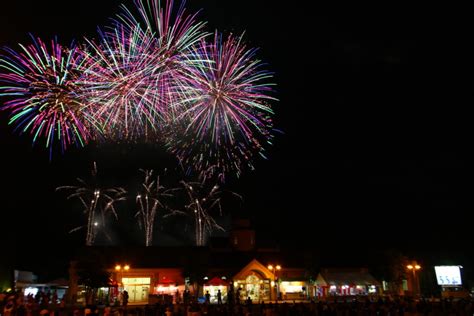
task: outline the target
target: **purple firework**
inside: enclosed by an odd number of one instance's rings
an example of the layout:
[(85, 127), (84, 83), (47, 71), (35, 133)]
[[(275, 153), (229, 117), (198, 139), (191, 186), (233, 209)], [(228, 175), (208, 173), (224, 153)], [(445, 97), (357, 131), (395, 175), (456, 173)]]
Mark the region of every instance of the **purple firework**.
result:
[(194, 54), (199, 56), (200, 64), (184, 68), (180, 73), (179, 85), (175, 86), (175, 94), (180, 100), (172, 105), (177, 115), (176, 125), (171, 123), (173, 132), (168, 144), (171, 150), (186, 165), (190, 165), (204, 177), (216, 175), (223, 179), (226, 173), (235, 172), (239, 175), (244, 164), (253, 169), (252, 157), (257, 153), (264, 156), (265, 145), (272, 142), (272, 111), (269, 102), (277, 99), (271, 96), (272, 84), (266, 82), (273, 75), (264, 70), (260, 61), (255, 58), (255, 50), (247, 49), (240, 37), (229, 36), (223, 43), (219, 35), (215, 33), (213, 44), (208, 44), (203, 40), (194, 48)]
[(56, 40), (52, 40), (49, 47), (40, 39), (33, 38), (33, 43), (27, 46), (20, 45), (20, 53), (8, 47), (0, 58), (0, 96), (5, 96), (10, 99), (3, 104), (2, 110), (10, 111), (11, 115), (9, 124), (15, 124), (20, 133), (28, 133), (33, 136), (33, 144), (40, 138), (44, 138), (46, 147), (52, 148), (55, 138), (63, 150), (72, 144), (83, 146), (91, 138), (92, 128), (90, 123), (84, 115), (84, 105), (77, 85), (77, 81), (81, 73), (84, 56), (75, 46), (63, 47)]
[(86, 39), (89, 52), (84, 68), (84, 72), (79, 84), (82, 89), (83, 96), (90, 105), (88, 113), (92, 120), (103, 129), (106, 137), (121, 140), (134, 139), (145, 136), (148, 131), (158, 125), (162, 118), (163, 111), (156, 106), (161, 103), (157, 79), (154, 73), (160, 65), (160, 57), (153, 53), (154, 39), (149, 32), (143, 33), (140, 29), (136, 28), (131, 32), (126, 31), (124, 27), (120, 27), (108, 32), (100, 32), (101, 38), (98, 42)]
[(203, 29), (206, 23), (196, 21), (197, 14), (187, 14), (184, 6), (186, 1), (181, 1), (178, 8), (173, 0), (167, 0), (164, 6), (160, 0), (134, 0), (135, 7), (131, 10), (122, 4), (122, 13), (119, 14), (116, 22), (118, 26), (123, 26), (130, 32), (137, 28), (141, 29), (143, 33), (152, 33), (154, 40), (154, 45), (151, 49), (151, 53), (157, 57), (155, 67), (153, 67), (153, 76), (160, 95), (155, 106), (163, 113), (163, 109), (168, 119), (173, 119), (174, 116), (172, 104), (176, 101), (173, 87), (179, 84), (178, 79), (178, 74), (182, 68), (191, 66), (200, 62), (200, 56), (193, 54), (194, 46), (209, 35)]

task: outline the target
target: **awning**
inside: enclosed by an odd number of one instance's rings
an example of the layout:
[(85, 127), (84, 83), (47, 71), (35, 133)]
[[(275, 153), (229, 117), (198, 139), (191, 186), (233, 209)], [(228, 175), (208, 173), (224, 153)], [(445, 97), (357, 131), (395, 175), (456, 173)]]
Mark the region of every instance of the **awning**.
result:
[(204, 284), (206, 286), (228, 286), (228, 282), (225, 281), (220, 278), (216, 277), (214, 277)]
[(158, 284), (167, 285), (176, 284), (176, 281), (166, 277), (165, 275), (165, 277), (161, 278), (158, 283)]

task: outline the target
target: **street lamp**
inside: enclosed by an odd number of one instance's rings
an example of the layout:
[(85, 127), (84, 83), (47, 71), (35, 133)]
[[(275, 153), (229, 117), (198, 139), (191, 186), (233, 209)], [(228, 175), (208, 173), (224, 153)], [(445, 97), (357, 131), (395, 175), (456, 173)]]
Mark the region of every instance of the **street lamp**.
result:
[(412, 284), (414, 295), (415, 296), (419, 295), (420, 291), (420, 287), (417, 271), (421, 269), (421, 266), (415, 261), (412, 263), (407, 265), (406, 267), (407, 269), (412, 271), (413, 275), (413, 280)]
[[(277, 278), (277, 272), (281, 270), (283, 268), (278, 264), (274, 266), (271, 264), (270, 263), (267, 267), (273, 274), (273, 279), (271, 282), (271, 287), (275, 286), (276, 291), (276, 299), (274, 300), (278, 301), (279, 289), (278, 283), (276, 282)], [(271, 293), (273, 292), (272, 290)]]
[(115, 271), (118, 272), (120, 272), (120, 283), (122, 284), (122, 288), (124, 288), (123, 281), (123, 275), (124, 271), (127, 272), (130, 270), (130, 265), (126, 264), (123, 266), (119, 264), (118, 263), (115, 267)]
[[(117, 289), (119, 292), (119, 293), (113, 294), (113, 297), (117, 299), (116, 294), (117, 296), (120, 292), (120, 289), (120, 287), (122, 291), (124, 290), (123, 277), (124, 272), (126, 272), (130, 270), (130, 265), (126, 264), (125, 265), (117, 264), (116, 264), (114, 268), (116, 275), (117, 282), (119, 286), (119, 288)], [(118, 282), (119, 277), (118, 273), (120, 273), (120, 282)]]

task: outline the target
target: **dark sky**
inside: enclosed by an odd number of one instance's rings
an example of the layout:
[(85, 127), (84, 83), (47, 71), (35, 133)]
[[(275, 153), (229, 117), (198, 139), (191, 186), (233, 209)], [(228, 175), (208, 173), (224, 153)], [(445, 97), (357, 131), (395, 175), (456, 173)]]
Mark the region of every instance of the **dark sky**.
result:
[[(246, 0), (234, 1), (189, 0), (188, 7), (192, 12), (202, 8), (201, 18), (208, 22), (208, 29), (244, 34), (250, 46), (259, 47), (258, 56), (269, 64), (277, 82), (276, 124), (285, 134), (277, 136), (268, 161), (258, 161), (257, 170), (227, 184), (227, 188), (243, 195), (243, 205), (230, 207), (229, 211), (251, 217), (262, 239), (276, 240), (285, 246), (300, 245), (338, 247), (357, 244), (378, 248), (394, 247), (407, 251), (465, 248), (473, 242), (471, 214), (473, 190), (472, 117), (469, 113), (473, 103), (472, 35), (468, 31), (473, 25), (461, 9), (455, 14), (430, 8), (338, 8), (308, 7), (304, 1), (287, 2)], [(77, 225), (78, 211), (53, 190), (56, 186), (73, 183), (76, 176), (85, 176), (93, 160), (97, 161), (103, 174), (118, 181), (132, 178), (138, 168), (160, 168), (170, 162), (159, 148), (129, 145), (73, 150), (50, 161), (47, 152), (41, 147), (32, 148), (26, 136), (19, 137), (6, 125), (7, 114), (0, 113), (1, 189), (2, 234), (17, 263), (24, 266), (46, 260), (60, 260), (59, 255), (46, 256), (52, 249), (74, 248), (81, 244), (81, 235), (67, 235), (68, 230)], [(29, 1), (2, 1), (0, 8), (0, 45), (11, 45), (28, 42), (28, 31), (47, 39), (55, 35), (65, 43), (85, 35), (94, 36), (96, 25), (106, 25), (122, 1), (108, 0), (90, 0), (72, 1), (57, 0)]]

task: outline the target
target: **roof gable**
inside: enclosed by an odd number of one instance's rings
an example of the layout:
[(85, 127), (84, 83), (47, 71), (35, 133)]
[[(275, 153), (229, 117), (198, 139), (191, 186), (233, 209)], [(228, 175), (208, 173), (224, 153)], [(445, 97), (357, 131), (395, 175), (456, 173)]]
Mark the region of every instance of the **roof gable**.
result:
[(253, 273), (253, 272), (257, 272), (257, 273), (262, 275), (265, 279), (270, 279), (274, 280), (275, 276), (271, 271), (257, 260), (253, 259), (250, 263), (245, 266), (241, 271), (234, 276), (234, 279), (238, 280), (242, 280)]

